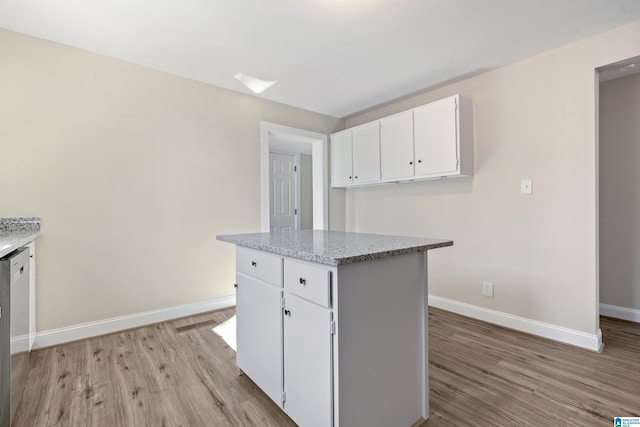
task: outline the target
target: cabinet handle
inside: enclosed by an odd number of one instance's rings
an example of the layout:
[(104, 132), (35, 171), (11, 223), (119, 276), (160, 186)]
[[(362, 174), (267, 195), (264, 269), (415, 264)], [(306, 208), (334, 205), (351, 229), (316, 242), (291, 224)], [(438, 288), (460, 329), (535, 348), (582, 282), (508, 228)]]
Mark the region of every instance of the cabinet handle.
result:
[(349, 176), (349, 179), (352, 179), (352, 176)]
[(234, 283), (234, 288), (238, 289), (236, 288), (238, 288), (238, 284), (236, 283)]
[(290, 310), (286, 309), (285, 308), (284, 313), (285, 315), (290, 316), (291, 316), (291, 314)]
[(358, 176), (353, 177), (356, 179), (358, 179)]
[(299, 280), (299, 283), (303, 285), (306, 285), (306, 279), (305, 279), (301, 277)]
[(423, 160), (418, 160), (418, 163), (421, 163), (422, 161)]
[(257, 262), (253, 261), (252, 260), (251, 264), (254, 268), (255, 267), (257, 266)]
[(413, 165), (413, 161), (410, 161), (409, 164), (412, 165)]

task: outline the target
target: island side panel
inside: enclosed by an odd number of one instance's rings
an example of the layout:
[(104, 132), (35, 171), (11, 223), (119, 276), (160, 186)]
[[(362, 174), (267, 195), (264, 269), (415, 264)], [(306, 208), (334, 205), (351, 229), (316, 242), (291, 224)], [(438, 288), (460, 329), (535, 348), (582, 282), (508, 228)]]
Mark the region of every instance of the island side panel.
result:
[(422, 394), (421, 398), (422, 408), (422, 418), (426, 421), (429, 417), (429, 347), (428, 302), (428, 251), (424, 251), (420, 253), (422, 257), (421, 270), (421, 299), (422, 303), (421, 307), (422, 329), (421, 335), (422, 339), (421, 349), (422, 349), (423, 370), (421, 376), (422, 383), (421, 388)]
[(428, 416), (428, 394), (426, 332), (426, 258), (424, 252), (420, 252), (339, 266), (335, 288), (337, 292), (334, 309), (337, 320), (335, 378), (335, 384), (337, 419), (342, 426), (364, 425), (371, 426), (411, 426), (417, 421)]

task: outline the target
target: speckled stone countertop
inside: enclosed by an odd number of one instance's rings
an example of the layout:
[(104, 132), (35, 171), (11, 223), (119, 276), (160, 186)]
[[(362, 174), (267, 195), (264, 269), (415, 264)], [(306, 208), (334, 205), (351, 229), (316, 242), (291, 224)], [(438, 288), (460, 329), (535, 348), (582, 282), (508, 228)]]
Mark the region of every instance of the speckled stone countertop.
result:
[(222, 235), (216, 236), (219, 240), (246, 247), (327, 265), (341, 265), (360, 262), (397, 255), (417, 252), (449, 246), (453, 246), (453, 241), (440, 239), (409, 237), (334, 231), (304, 230), (300, 231)]
[(40, 223), (40, 218), (31, 217), (29, 218), (0, 218), (0, 258), (32, 241), (40, 235), (41, 226)]

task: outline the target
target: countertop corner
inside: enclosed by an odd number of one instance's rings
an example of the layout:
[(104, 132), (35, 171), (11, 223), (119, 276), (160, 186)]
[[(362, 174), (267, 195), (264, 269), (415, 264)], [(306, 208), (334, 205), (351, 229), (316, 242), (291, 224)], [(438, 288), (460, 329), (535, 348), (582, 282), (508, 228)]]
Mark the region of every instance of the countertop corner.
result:
[(36, 217), (29, 217), (27, 218), (0, 218), (0, 258), (23, 246), (37, 238), (41, 233), (41, 227), (40, 218)]

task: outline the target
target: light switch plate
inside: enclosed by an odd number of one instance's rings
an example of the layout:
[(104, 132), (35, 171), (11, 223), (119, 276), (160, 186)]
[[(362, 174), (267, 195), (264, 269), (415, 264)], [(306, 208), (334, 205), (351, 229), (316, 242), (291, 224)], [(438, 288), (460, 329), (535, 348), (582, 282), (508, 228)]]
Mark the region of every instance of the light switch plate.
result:
[(531, 195), (532, 193), (532, 180), (530, 179), (525, 179), (521, 180), (520, 190), (522, 195)]
[(491, 298), (495, 297), (494, 296), (494, 284), (491, 282), (483, 282), (482, 295)]

